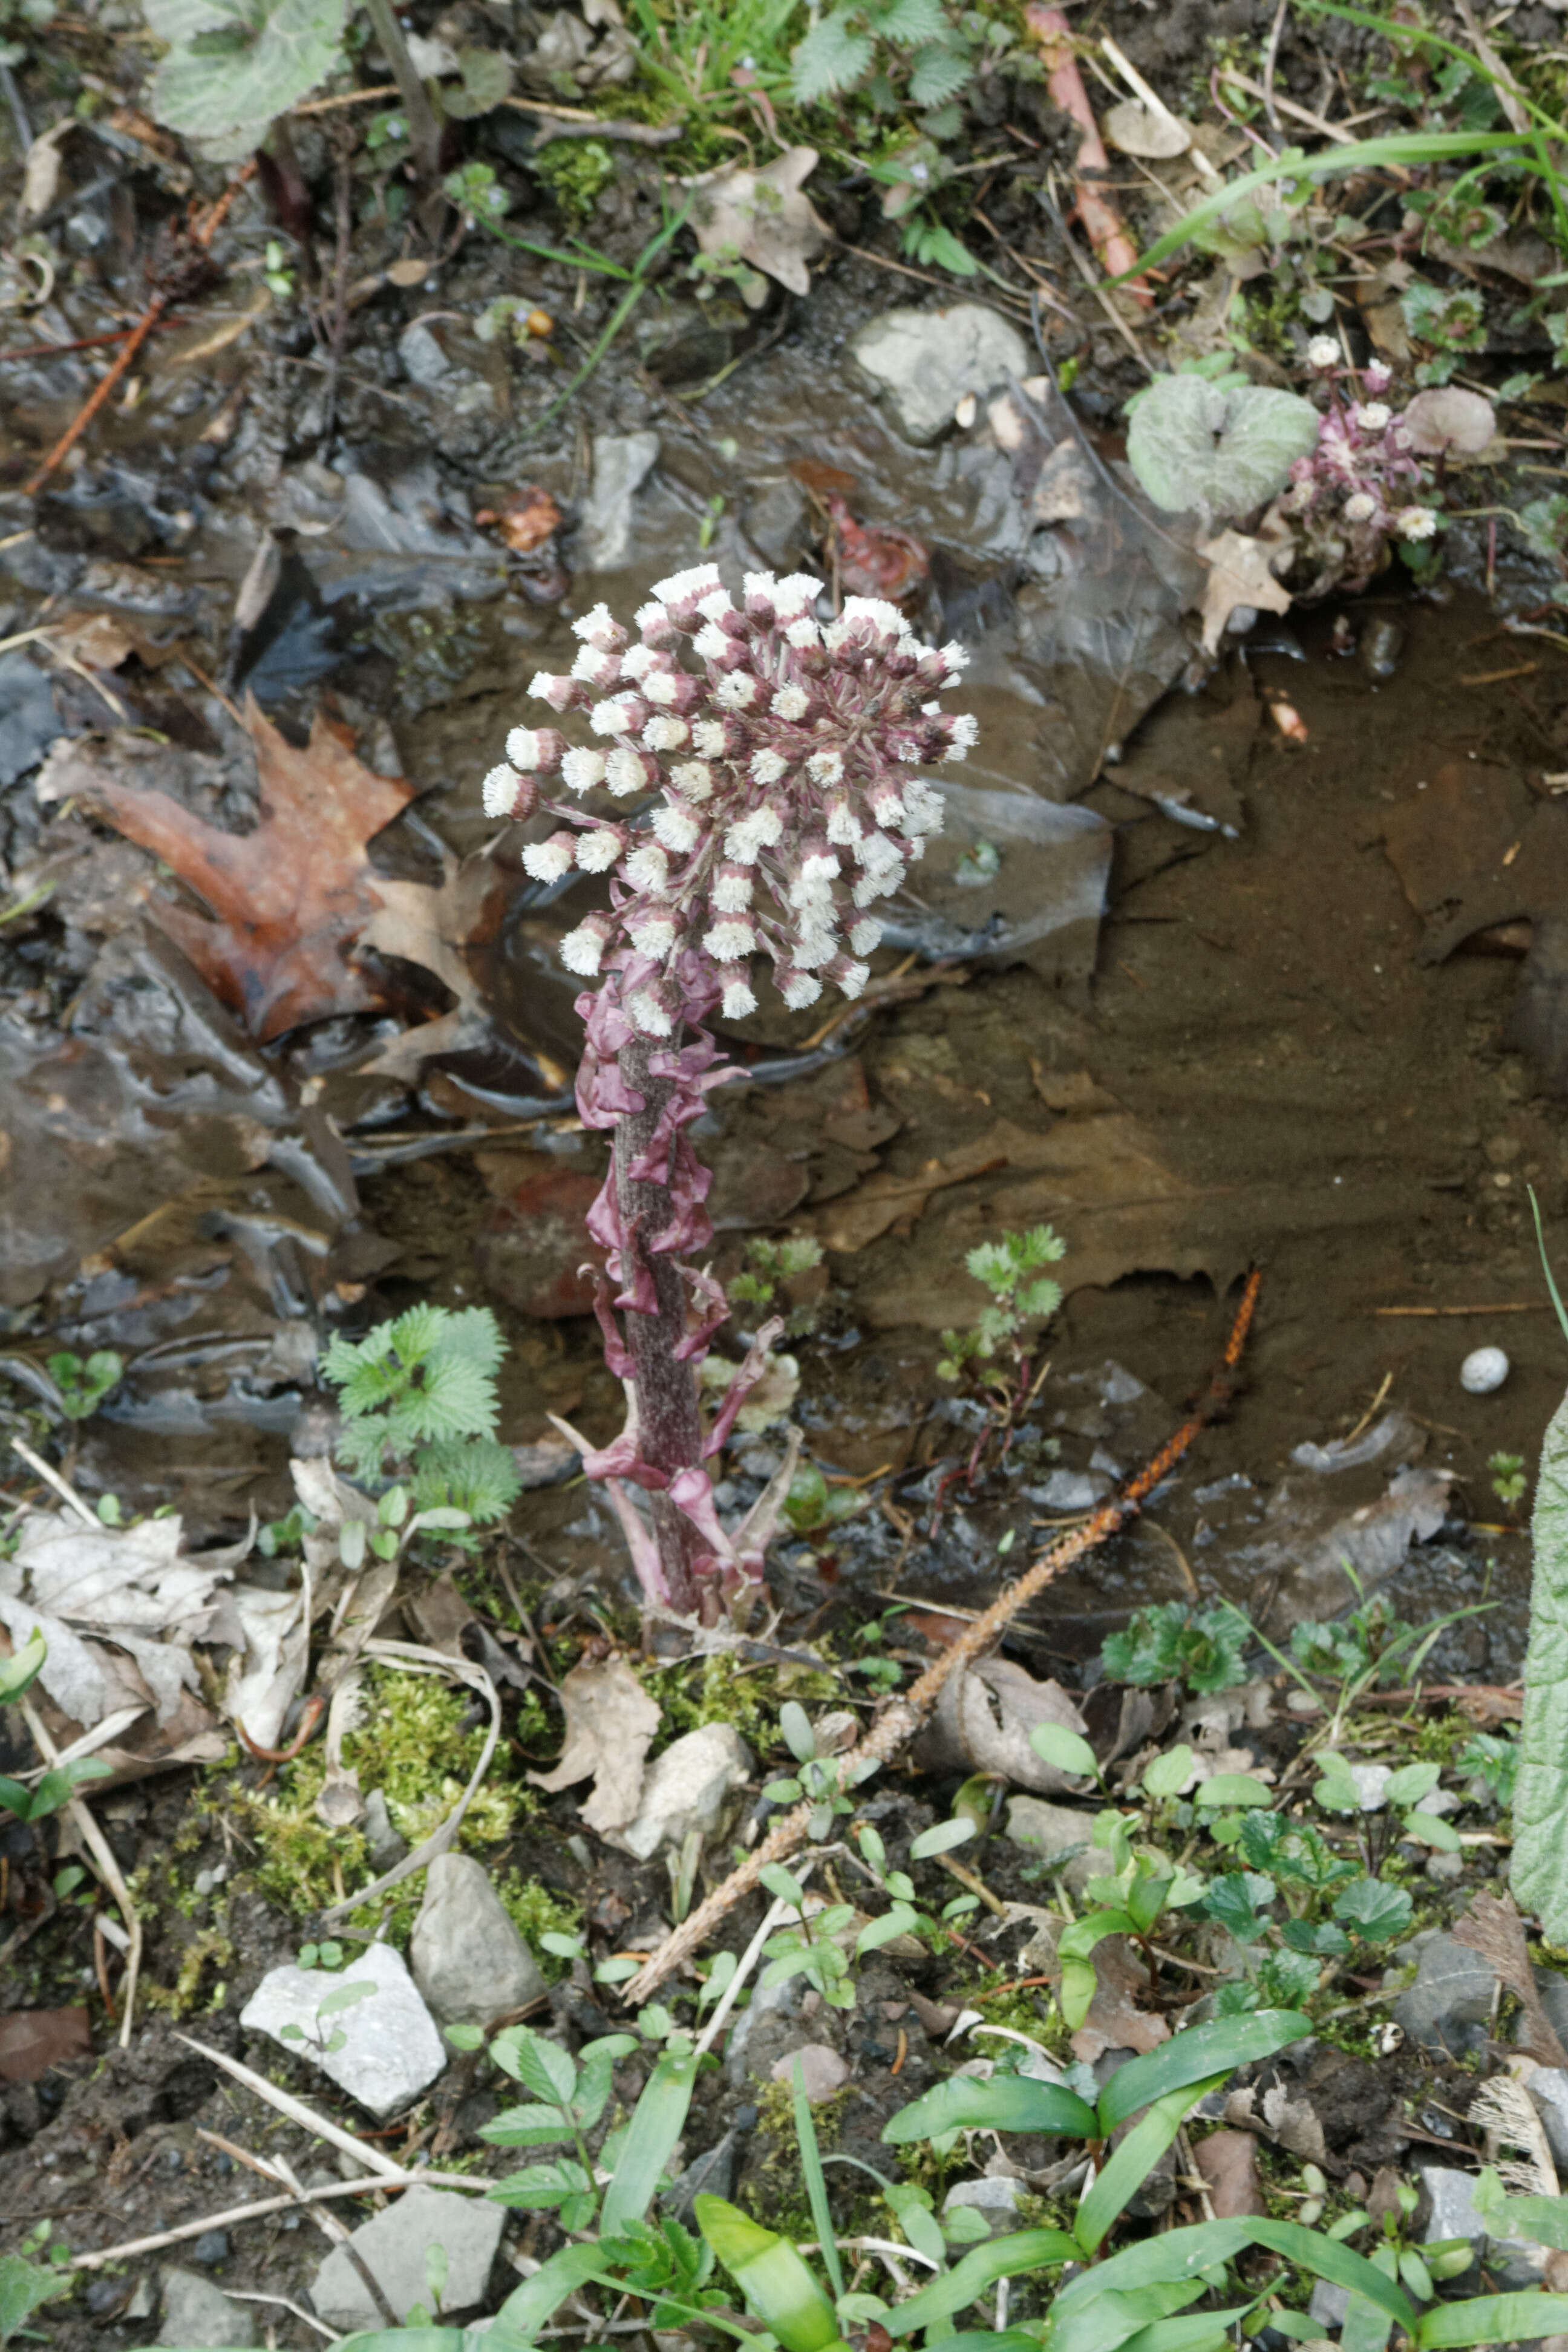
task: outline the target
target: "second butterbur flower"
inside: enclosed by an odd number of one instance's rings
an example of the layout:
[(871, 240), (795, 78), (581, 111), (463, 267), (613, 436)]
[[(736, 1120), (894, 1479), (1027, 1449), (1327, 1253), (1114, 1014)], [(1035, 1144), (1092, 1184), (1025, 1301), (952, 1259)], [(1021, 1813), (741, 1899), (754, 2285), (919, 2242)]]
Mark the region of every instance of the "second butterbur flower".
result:
[[(936, 698), (968, 660), (961, 647), (922, 645), (892, 604), (853, 596), (828, 624), (814, 617), (822, 584), (808, 575), (747, 574), (738, 608), (710, 563), (667, 578), (636, 616), (636, 643), (601, 604), (574, 625), (583, 646), (568, 677), (537, 674), (531, 688), (558, 713), (582, 712), (592, 741), (574, 746), (555, 727), (513, 729), (507, 761), (484, 780), (489, 814), (523, 817), (542, 807), (561, 827), (523, 852), (526, 871), (544, 882), (576, 869), (611, 873), (611, 910), (588, 916), (561, 943), (566, 967), (587, 978), (635, 956), (656, 970), (626, 996), (626, 1013), (641, 1035), (665, 1038), (678, 1024), (684, 992), (666, 982), (695, 950), (713, 971), (724, 1017), (739, 1020), (756, 1008), (752, 977), (762, 959), (791, 1009), (810, 1005), (828, 982), (849, 998), (861, 993), (882, 926), (870, 908), (894, 890), (943, 821), (942, 796), (915, 772), (921, 765), (963, 760), (978, 735), (973, 717), (943, 711)], [(621, 800), (658, 795), (632, 824), (591, 814), (581, 803), (596, 790)], [(685, 639), (701, 667), (688, 668), (676, 657)], [(545, 779), (574, 797), (543, 799)]]

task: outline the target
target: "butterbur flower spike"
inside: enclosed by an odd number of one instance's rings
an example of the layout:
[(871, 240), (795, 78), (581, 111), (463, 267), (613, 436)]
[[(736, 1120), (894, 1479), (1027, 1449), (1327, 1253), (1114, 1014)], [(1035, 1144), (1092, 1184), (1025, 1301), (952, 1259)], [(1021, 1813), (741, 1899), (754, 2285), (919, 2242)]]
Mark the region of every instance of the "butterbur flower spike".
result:
[[(968, 663), (963, 646), (921, 645), (893, 604), (852, 596), (826, 625), (815, 617), (823, 586), (811, 575), (746, 574), (739, 606), (710, 562), (663, 579), (634, 616), (635, 639), (602, 604), (573, 624), (581, 646), (569, 677), (539, 672), (530, 690), (584, 730), (574, 744), (555, 729), (517, 727), (482, 789), (489, 815), (547, 814), (559, 828), (522, 851), (525, 871), (548, 883), (576, 868), (609, 877), (610, 907), (587, 915), (560, 945), (566, 969), (600, 984), (575, 1000), (586, 1033), (576, 1092), (584, 1125), (614, 1134), (613, 1168), (586, 1223), (606, 1256), (598, 1311), (611, 1370), (627, 1381), (634, 1405), (621, 1437), (584, 1464), (610, 1490), (649, 1602), (712, 1620), (723, 1597), (756, 1581), (771, 1517), (734, 1543), (719, 1523), (705, 1461), (721, 1444), (766, 1352), (761, 1333), (708, 1436), (699, 1412), (696, 1369), (728, 1310), (721, 1291), (698, 1262), (713, 1232), (704, 1206), (710, 1181), (689, 1139), (711, 1088), (733, 1075), (704, 1025), (715, 1009), (736, 1022), (756, 1010), (759, 967), (792, 1010), (815, 1004), (827, 984), (852, 1000), (865, 990), (881, 925), (863, 910), (894, 890), (943, 820), (943, 800), (920, 769), (963, 760), (977, 740), (977, 722), (934, 699)], [(539, 780), (558, 775), (571, 801), (543, 800)], [(621, 804), (611, 816), (584, 803), (600, 791)], [(639, 1486), (647, 1498), (646, 1520), (629, 1496)]]

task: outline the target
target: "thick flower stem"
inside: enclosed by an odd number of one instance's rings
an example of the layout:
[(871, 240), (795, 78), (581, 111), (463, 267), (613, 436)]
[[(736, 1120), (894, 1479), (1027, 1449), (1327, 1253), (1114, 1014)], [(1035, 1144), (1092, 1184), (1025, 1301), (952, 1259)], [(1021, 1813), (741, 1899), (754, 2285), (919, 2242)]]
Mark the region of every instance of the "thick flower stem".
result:
[[(654, 1314), (628, 1311), (625, 1317), (626, 1339), (633, 1360), (642, 1458), (653, 1468), (670, 1474), (701, 1465), (703, 1437), (694, 1366), (675, 1353), (687, 1331), (687, 1294), (676, 1257), (647, 1247), (676, 1223), (677, 1211), (667, 1185), (633, 1177), (631, 1167), (648, 1149), (673, 1082), (649, 1075), (650, 1041), (635, 1036), (619, 1051), (618, 1070), (627, 1087), (642, 1098), (642, 1111), (622, 1117), (615, 1128), (614, 1156), (617, 1202), (624, 1234), (625, 1289), (633, 1288), (637, 1259), (647, 1269), (658, 1307)], [(716, 1612), (717, 1591), (700, 1590), (693, 1568), (702, 1546), (698, 1531), (666, 1493), (650, 1495), (653, 1528), (673, 1607), (682, 1614)]]

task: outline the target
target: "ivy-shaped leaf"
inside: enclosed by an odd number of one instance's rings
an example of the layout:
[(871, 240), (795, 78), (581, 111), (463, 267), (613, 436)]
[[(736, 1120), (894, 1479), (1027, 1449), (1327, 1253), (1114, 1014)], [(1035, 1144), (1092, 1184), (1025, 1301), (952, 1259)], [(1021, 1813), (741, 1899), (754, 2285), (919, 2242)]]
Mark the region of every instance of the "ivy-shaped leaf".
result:
[(1128, 458), (1141, 484), (1156, 505), (1166, 511), (1196, 513), (1213, 519), (1241, 516), (1262, 505), (1285, 485), (1292, 463), (1316, 447), (1320, 418), (1311, 403), (1295, 394), (1249, 384), (1228, 389), (1189, 372), (1158, 378), (1129, 404)]

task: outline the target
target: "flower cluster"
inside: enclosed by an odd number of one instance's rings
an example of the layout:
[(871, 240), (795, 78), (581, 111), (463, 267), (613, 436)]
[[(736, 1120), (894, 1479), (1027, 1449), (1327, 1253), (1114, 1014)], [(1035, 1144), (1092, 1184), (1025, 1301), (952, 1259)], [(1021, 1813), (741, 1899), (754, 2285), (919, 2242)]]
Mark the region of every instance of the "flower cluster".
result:
[(1393, 372), (1377, 361), (1356, 372), (1343, 364), (1339, 344), (1329, 335), (1310, 341), (1306, 357), (1327, 394), (1316, 450), (1290, 466), (1290, 486), (1280, 503), (1302, 543), (1302, 553), (1319, 568), (1315, 593), (1335, 585), (1352, 588), (1363, 584), (1381, 565), (1389, 539), (1415, 542), (1429, 539), (1437, 529), (1437, 510), (1414, 495), (1427, 487), (1427, 476), (1406, 425), (1380, 395), (1388, 390)]
[[(526, 871), (547, 883), (576, 870), (610, 875), (611, 908), (588, 915), (561, 944), (567, 968), (587, 978), (635, 959), (647, 973), (626, 993), (626, 1013), (638, 1034), (659, 1039), (677, 1032), (684, 1004), (678, 967), (696, 950), (715, 975), (724, 1017), (738, 1020), (754, 1009), (753, 959), (770, 959), (777, 989), (792, 1010), (815, 1003), (826, 981), (852, 998), (862, 992), (882, 926), (869, 909), (892, 891), (943, 821), (942, 796), (916, 772), (922, 764), (963, 760), (978, 734), (973, 718), (942, 711), (935, 697), (968, 660), (961, 647), (921, 645), (892, 604), (851, 596), (837, 618), (823, 625), (814, 616), (822, 584), (808, 575), (747, 574), (738, 607), (710, 563), (665, 579), (636, 616), (636, 643), (601, 604), (573, 625), (583, 645), (569, 676), (536, 675), (530, 689), (559, 713), (584, 713), (590, 741), (573, 745), (555, 727), (513, 729), (504, 763), (484, 779), (489, 814), (524, 817), (542, 807), (562, 824), (523, 852)], [(589, 794), (630, 804), (627, 814), (590, 812)], [(574, 800), (541, 799), (542, 780), (556, 778)], [(677, 659), (685, 638), (700, 668)]]

